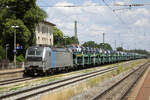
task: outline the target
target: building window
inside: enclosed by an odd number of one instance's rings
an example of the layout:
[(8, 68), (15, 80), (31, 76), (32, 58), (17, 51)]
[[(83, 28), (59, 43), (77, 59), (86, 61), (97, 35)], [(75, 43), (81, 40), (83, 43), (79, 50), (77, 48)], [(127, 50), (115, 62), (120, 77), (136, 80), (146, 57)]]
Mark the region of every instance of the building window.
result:
[(50, 36), (52, 33), (52, 29), (50, 27), (49, 30)]
[(51, 44), (51, 38), (50, 40), (50, 46)]
[(41, 26), (37, 25), (37, 31), (40, 32), (40, 27)]
[(44, 34), (45, 33), (44, 26), (42, 26), (42, 33)]

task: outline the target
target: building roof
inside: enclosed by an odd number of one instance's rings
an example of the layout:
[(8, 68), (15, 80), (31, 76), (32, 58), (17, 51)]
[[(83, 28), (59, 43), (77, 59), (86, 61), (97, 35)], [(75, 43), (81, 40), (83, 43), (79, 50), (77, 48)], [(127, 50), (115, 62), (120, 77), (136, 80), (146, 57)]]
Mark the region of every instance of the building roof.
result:
[(46, 21), (44, 20), (43, 22), (50, 25), (55, 26), (56, 26), (56, 25), (48, 21)]

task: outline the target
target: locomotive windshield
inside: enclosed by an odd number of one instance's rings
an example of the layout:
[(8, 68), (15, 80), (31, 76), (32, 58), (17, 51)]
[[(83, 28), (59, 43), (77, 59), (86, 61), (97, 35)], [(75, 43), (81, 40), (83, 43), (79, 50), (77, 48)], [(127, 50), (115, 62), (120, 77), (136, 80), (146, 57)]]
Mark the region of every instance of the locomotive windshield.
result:
[(32, 48), (28, 48), (27, 53), (27, 61), (42, 61), (43, 51), (45, 49), (38, 47), (30, 47)]
[(42, 56), (43, 54), (43, 48), (29, 48), (28, 51), (27, 55), (38, 56)]

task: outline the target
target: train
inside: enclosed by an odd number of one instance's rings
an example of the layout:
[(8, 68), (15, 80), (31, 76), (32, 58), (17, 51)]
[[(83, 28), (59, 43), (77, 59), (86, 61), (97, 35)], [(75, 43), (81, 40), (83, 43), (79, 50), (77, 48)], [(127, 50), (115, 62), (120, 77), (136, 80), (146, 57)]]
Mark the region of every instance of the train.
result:
[(32, 46), (28, 48), (26, 52), (25, 63), (25, 68), (24, 73), (25, 77), (27, 75), (33, 76), (38, 75), (46, 75), (61, 71), (67, 71), (77, 69), (85, 68), (90, 67), (99, 66), (103, 64), (116, 63), (121, 61), (136, 60), (134, 59), (146, 58), (146, 56), (144, 55), (139, 54), (135, 53), (129, 53), (125, 52), (113, 51), (104, 50), (97, 48), (81, 47), (73, 46), (69, 46), (65, 48), (55, 48), (40, 46)]

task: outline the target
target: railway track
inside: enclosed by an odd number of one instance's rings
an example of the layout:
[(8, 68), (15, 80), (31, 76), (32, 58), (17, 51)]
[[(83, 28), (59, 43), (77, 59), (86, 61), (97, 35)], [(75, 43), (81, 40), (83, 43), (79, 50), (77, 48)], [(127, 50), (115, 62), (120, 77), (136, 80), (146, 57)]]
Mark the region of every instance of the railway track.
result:
[(114, 84), (109, 88), (100, 94), (94, 97), (93, 100), (120, 100), (124, 99), (129, 92), (135, 84), (139, 79), (141, 76), (143, 74), (150, 64), (150, 62), (148, 62), (144, 64), (139, 67), (127, 75), (125, 77)]
[(15, 71), (11, 72), (4, 72), (0, 73), (0, 75), (5, 75), (10, 74), (23, 73), (25, 71), (23, 70), (19, 71)]
[(17, 78), (6, 80), (0, 81), (0, 87), (5, 85), (9, 85), (15, 83), (21, 82), (29, 80), (36, 79), (32, 77), (23, 77), (21, 78)]
[[(20, 77), (22, 78), (17, 78), (4, 80), (0, 81), (0, 87), (4, 86), (5, 85), (9, 85), (15, 83), (17, 83), (30, 80), (35, 79), (39, 78), (38, 77), (34, 78), (30, 77)], [(8, 73), (3, 73), (6, 74), (14, 74), (15, 72), (10, 72)], [(21, 71), (16, 71), (17, 74), (18, 73), (23, 72)], [(123, 64), (123, 65), (127, 65), (125, 64), (127, 63)], [(84, 69), (83, 68), (83, 70), (84, 70)]]
[[(40, 77), (22, 77), (20, 78), (16, 78), (4, 80), (0, 81), (0, 87), (2, 87), (6, 85), (10, 85), (10, 84), (22, 82), (35, 79), (38, 79)], [(112, 66), (112, 68), (113, 68), (113, 67)]]
[(40, 94), (53, 90), (66, 86), (82, 81), (96, 76), (101, 74), (105, 74), (106, 73), (117, 69), (117, 67), (113, 67), (111, 68), (107, 68), (92, 72), (86, 73), (87, 74), (78, 75), (73, 77), (67, 78), (61, 80), (55, 81), (48, 83), (37, 86), (35, 86), (31, 88), (18, 91), (10, 93), (0, 96), (0, 99), (5, 100), (5, 99), (8, 100), (22, 100), (26, 99), (31, 98), (39, 94)]

